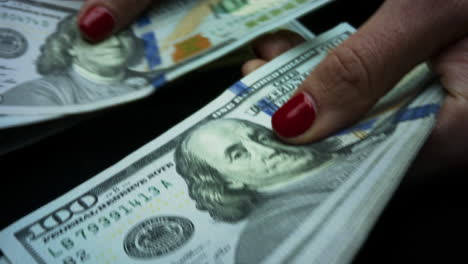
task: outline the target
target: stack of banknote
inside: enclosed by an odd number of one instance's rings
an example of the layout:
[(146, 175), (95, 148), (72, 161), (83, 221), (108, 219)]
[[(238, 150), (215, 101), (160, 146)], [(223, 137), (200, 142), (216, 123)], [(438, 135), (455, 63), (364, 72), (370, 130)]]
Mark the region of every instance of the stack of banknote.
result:
[[(330, 50), (338, 46), (355, 31), (350, 25), (343, 23), (287, 52), (235, 83), (213, 101), (180, 123), (119, 162), (60, 197), (0, 231), (0, 263), (328, 263), (350, 263), (433, 127), (444, 93), (425, 64), (420, 65), (406, 76), (358, 123), (320, 142), (301, 146), (291, 146), (278, 141), (271, 131), (271, 117)], [(180, 74), (182, 68), (170, 68), (178, 57), (169, 62), (160, 56), (162, 70), (151, 71), (150, 59), (145, 72), (161, 74), (167, 79)], [(229, 10), (249, 15), (252, 10), (234, 6), (218, 6), (210, 6), (219, 17)], [(269, 2), (269, 6), (282, 1), (253, 1), (228, 1), (237, 4)], [(159, 8), (159, 12), (174, 15), (174, 9)], [(154, 19), (151, 15), (141, 23), (148, 26)], [(303, 0), (292, 3), (321, 2)], [(134, 30), (136, 35), (143, 36), (142, 31)], [(183, 67), (192, 67), (189, 59)]]

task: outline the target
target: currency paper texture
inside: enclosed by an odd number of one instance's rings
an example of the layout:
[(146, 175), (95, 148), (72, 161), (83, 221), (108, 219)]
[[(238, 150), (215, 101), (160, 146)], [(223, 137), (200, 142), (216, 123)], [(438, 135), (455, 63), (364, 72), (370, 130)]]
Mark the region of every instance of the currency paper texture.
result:
[(432, 77), (424, 65), (417, 68), (400, 82), (360, 123), (320, 142), (303, 146), (289, 146), (277, 140), (271, 130), (271, 115), (290, 97), (292, 93), (327, 53), (355, 31), (347, 24), (341, 24), (332, 30), (282, 55), (236, 83), (208, 105), (123, 160), (52, 202), (14, 223), (0, 232), (0, 249), (11, 263), (293, 263), (345, 263), (349, 262), (432, 128), (443, 94), (437, 85), (427, 86)]
[(260, 0), (195, 0), (161, 1), (129, 28), (98, 44), (92, 45), (82, 39), (76, 25), (76, 4), (65, 7), (67, 3), (77, 1), (23, 1), (0, 1), (0, 38), (10, 45), (3, 45), (0, 51), (1, 74), (0, 87), (0, 115), (52, 115), (84, 112), (121, 104), (147, 96), (165, 83), (218, 58), (239, 47), (260, 34), (285, 24), (308, 11), (316, 9), (331, 1), (327, 0), (279, 0), (272, 1)]
[(11, 264), (5, 257), (0, 255), (0, 264)]

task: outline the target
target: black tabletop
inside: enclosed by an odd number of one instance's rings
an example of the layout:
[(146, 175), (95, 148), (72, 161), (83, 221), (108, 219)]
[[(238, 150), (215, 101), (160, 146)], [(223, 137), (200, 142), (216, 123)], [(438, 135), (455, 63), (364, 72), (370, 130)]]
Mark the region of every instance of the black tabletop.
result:
[[(22, 140), (35, 132), (50, 136), (0, 156), (0, 203), (0, 229), (56, 198), (114, 164), (181, 121), (212, 100), (240, 77), (240, 62), (191, 73), (165, 86), (149, 97), (142, 100), (95, 113), (69, 117), (41, 124), (14, 129), (0, 133), (0, 144)], [(354, 263), (432, 263), (437, 262), (448, 263), (463, 259), (467, 218), (463, 215), (467, 208), (463, 191), (467, 185), (463, 174), (454, 169), (441, 172), (436, 177), (414, 180), (405, 178), (355, 259)], [(372, 0), (353, 1), (343, 0), (329, 5), (321, 10), (304, 16), (301, 20), (310, 30), (316, 33), (322, 32), (345, 20), (358, 28), (378, 7), (382, 1)]]

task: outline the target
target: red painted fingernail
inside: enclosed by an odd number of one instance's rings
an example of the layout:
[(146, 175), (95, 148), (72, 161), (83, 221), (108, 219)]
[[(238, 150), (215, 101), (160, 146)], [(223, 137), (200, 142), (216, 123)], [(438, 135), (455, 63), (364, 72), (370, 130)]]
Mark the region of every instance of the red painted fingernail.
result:
[(309, 129), (315, 120), (316, 116), (316, 112), (312, 97), (302, 91), (293, 97), (279, 109), (275, 113), (272, 118), (272, 125), (274, 130), (281, 136), (287, 138), (291, 138), (296, 137), (302, 134)]
[(100, 41), (107, 37), (113, 31), (115, 24), (115, 19), (107, 8), (100, 6), (96, 6), (89, 9), (81, 18), (79, 22), (79, 28), (86, 38), (90, 40), (95, 42)]

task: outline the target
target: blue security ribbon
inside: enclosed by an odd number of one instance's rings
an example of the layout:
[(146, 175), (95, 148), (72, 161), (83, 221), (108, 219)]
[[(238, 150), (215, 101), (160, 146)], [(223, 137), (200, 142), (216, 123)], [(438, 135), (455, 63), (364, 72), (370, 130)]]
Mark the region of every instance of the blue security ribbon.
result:
[(273, 115), (279, 108), (274, 102), (268, 99), (265, 98), (257, 102), (256, 106), (260, 109), (266, 114), (270, 116), (274, 116)]
[(438, 104), (429, 104), (427, 105), (421, 106), (408, 109), (404, 111), (397, 113), (396, 122), (400, 122), (409, 121), (417, 119), (423, 118), (432, 114), (436, 114), (439, 111), (440, 107)]
[(152, 82), (153, 87), (157, 88), (163, 86), (167, 81), (167, 80), (164, 74), (162, 74), (152, 79), (151, 84)]
[(147, 60), (150, 68), (152, 69), (155, 67), (160, 65), (162, 61), (161, 58), (159, 48), (157, 42), (156, 36), (153, 32), (144, 33), (141, 37), (144, 42), (144, 46), (145, 54)]
[[(419, 106), (411, 108), (404, 109), (398, 112), (395, 117), (394, 122), (397, 123), (415, 120), (424, 118), (433, 114), (435, 114), (439, 111), (440, 107), (438, 104), (426, 104), (428, 105)], [(372, 119), (363, 121), (350, 128), (341, 131), (335, 134), (335, 136), (343, 135), (348, 134), (359, 131), (367, 131), (372, 129), (378, 118), (374, 118)], [(265, 113), (270, 116), (274, 114), (278, 108), (273, 102), (267, 99), (262, 99), (255, 105)]]
[(245, 93), (249, 93), (253, 90), (252, 89), (240, 81), (238, 81), (229, 88), (227, 89), (229, 90), (233, 93), (238, 96), (241, 96), (245, 94)]
[[(424, 118), (433, 114), (435, 114), (440, 110), (440, 106), (437, 104), (426, 104), (428, 105), (419, 106), (411, 108), (403, 109), (397, 113), (393, 121), (397, 123), (415, 120)], [(373, 119), (364, 121), (348, 129), (339, 132), (335, 135), (342, 135), (351, 133), (359, 131), (366, 131), (372, 129), (378, 118)]]

